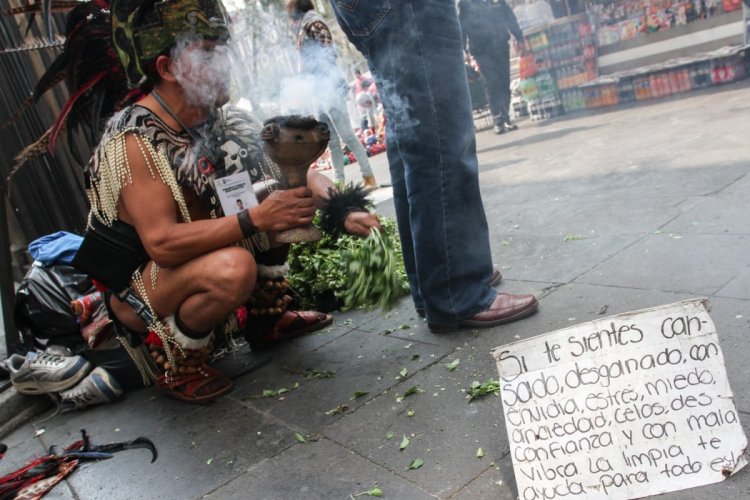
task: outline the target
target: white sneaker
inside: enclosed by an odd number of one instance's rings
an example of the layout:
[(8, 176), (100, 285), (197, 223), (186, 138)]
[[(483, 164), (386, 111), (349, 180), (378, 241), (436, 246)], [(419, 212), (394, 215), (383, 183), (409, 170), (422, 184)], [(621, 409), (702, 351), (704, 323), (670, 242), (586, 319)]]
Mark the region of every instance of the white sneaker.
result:
[(39, 353), (29, 352), (25, 357), (15, 354), (8, 359), (5, 364), (10, 374), (11, 382), (20, 394), (35, 395), (62, 391), (68, 389), (76, 384), (91, 370), (92, 366), (86, 359), (80, 356), (73, 356), (67, 357), (43, 352)]
[(62, 412), (72, 411), (103, 403), (111, 402), (118, 398), (124, 392), (119, 384), (105, 368), (97, 367), (76, 386), (59, 394), (61, 407)]

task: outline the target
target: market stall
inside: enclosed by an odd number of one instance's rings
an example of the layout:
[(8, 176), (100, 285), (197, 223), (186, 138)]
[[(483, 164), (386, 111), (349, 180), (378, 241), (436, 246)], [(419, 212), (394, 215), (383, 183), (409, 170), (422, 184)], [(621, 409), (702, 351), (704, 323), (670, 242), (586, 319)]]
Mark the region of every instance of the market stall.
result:
[(743, 7), (741, 0), (700, 0), (696, 3), (685, 0), (599, 0), (586, 6), (586, 13), (551, 20), (524, 30), (528, 50), (519, 60), (519, 88), (532, 119), (543, 119), (565, 112), (595, 108), (668, 95), (735, 81), (748, 76), (748, 9)]

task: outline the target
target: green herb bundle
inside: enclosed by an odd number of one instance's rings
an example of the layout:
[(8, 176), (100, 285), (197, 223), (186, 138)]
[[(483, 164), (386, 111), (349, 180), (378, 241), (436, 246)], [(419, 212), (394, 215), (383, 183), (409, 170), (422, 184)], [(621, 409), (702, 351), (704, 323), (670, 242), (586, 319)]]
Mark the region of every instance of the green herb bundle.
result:
[(391, 242), (392, 238), (382, 234), (373, 228), (369, 237), (364, 240), (362, 244), (349, 249), (344, 255), (344, 259), (347, 264), (348, 276), (348, 288), (338, 296), (343, 299), (342, 311), (358, 307), (376, 307), (385, 310), (391, 309), (399, 298), (405, 293), (399, 274), (400, 254), (397, 254)]
[[(288, 261), (290, 268), (289, 281), (298, 308), (329, 310), (338, 308), (349, 309), (364, 307), (392, 307), (397, 299), (409, 292), (409, 285), (404, 268), (400, 244), (394, 219), (381, 217), (382, 234), (365, 238), (344, 234), (335, 239), (326, 234), (317, 242), (292, 245)], [(357, 280), (361, 271), (362, 279)]]

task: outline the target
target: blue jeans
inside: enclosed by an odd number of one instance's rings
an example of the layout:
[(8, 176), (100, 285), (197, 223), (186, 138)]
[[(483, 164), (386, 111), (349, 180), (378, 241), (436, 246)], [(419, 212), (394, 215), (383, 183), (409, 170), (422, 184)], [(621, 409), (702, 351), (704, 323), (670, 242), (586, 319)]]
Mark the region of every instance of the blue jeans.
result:
[(387, 150), (393, 187), (397, 220), (412, 296), (416, 307), (424, 308), (429, 322), (439, 324), (468, 318), (489, 307), (497, 294), (489, 285), (492, 267), (488, 228), (479, 188), (475, 137), (468, 84), (464, 68), (462, 38), (454, 0), (331, 0), (339, 22), (349, 39), (366, 57), (378, 86), (387, 119)]

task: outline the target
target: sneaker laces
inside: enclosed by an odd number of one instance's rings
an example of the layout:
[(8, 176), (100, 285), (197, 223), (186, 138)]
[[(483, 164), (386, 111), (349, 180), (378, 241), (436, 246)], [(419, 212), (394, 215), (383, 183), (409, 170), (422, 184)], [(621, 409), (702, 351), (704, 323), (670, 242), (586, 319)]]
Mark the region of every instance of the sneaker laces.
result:
[[(61, 411), (64, 412), (68, 410), (83, 408), (90, 406), (94, 403), (97, 395), (79, 386), (70, 391), (73, 394), (69, 394), (64, 399), (60, 397)], [(75, 389), (79, 389), (76, 392)]]
[(65, 361), (64, 357), (58, 354), (52, 354), (45, 352), (40, 352), (31, 360), (31, 364), (38, 364), (49, 367), (54, 367)]

